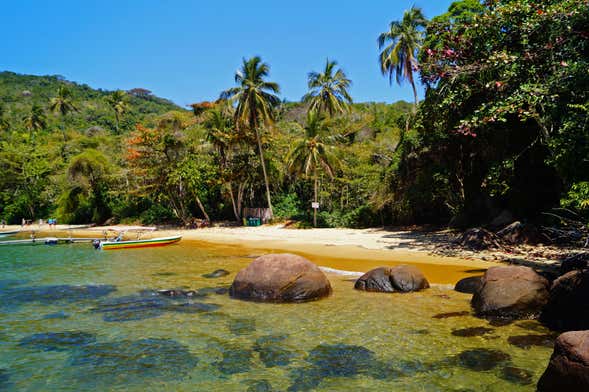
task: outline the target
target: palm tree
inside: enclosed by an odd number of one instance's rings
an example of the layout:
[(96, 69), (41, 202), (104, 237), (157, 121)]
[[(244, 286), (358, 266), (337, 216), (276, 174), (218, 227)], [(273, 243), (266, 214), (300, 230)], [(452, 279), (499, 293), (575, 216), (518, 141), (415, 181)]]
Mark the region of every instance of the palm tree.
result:
[(260, 57), (256, 56), (248, 60), (244, 59), (241, 69), (236, 72), (235, 77), (235, 82), (238, 86), (227, 90), (221, 93), (221, 99), (229, 99), (238, 103), (235, 112), (235, 122), (238, 129), (244, 128), (255, 132), (256, 139), (265, 183), (268, 206), (271, 217), (273, 214), (269, 185), (265, 164), (263, 150), (260, 133), (262, 127), (271, 123), (274, 116), (274, 108), (281, 102), (277, 95), (280, 91), (279, 84), (272, 82), (265, 81), (269, 74), (270, 68), (268, 64), (262, 62)]
[(41, 106), (34, 104), (31, 109), (31, 110), (28, 114), (24, 116), (23, 121), (25, 126), (29, 131), (31, 140), (33, 140), (35, 131), (38, 131), (45, 128), (47, 124), (46, 117), (43, 109)]
[[(328, 134), (328, 130), (324, 116), (320, 113), (313, 111), (308, 111), (305, 129), (305, 137), (297, 141), (293, 146), (287, 157), (288, 167), (289, 172), (301, 175), (308, 178), (312, 178), (314, 182), (314, 196), (313, 201), (317, 204), (318, 184), (318, 170), (323, 169), (332, 179), (334, 175), (334, 165), (336, 161), (336, 157), (332, 154), (331, 149), (328, 143), (331, 139), (324, 136)], [(313, 207), (313, 225), (317, 226), (316, 215), (317, 209)]]
[(410, 9), (405, 11), (403, 17), (402, 21), (393, 21), (390, 25), (389, 30), (380, 34), (378, 38), (378, 45), (381, 52), (379, 58), (382, 75), (388, 75), (390, 84), (392, 84), (393, 74), (398, 84), (405, 80), (409, 81), (413, 90), (415, 102), (415, 110), (418, 104), (418, 97), (413, 74), (418, 65), (417, 57), (417, 53), (421, 46), (424, 38), (423, 28), (426, 26), (427, 22), (420, 8), (414, 6)]
[(116, 127), (117, 135), (119, 132), (119, 128), (120, 118), (129, 110), (129, 106), (127, 102), (127, 95), (123, 90), (118, 90), (113, 92), (104, 99), (107, 103), (113, 110), (115, 114)]
[[(73, 103), (73, 97), (71, 91), (68, 87), (63, 85), (58, 88), (56, 96), (50, 99), (49, 106), (50, 110), (65, 118), (69, 113), (79, 111)], [(64, 125), (62, 121), (61, 128), (64, 141), (64, 145), (62, 148), (62, 156), (64, 156), (65, 150), (65, 144), (67, 141)]]
[(302, 98), (304, 102), (310, 103), (309, 110), (321, 112), (326, 112), (331, 116), (337, 113), (343, 113), (348, 110), (352, 100), (348, 90), (351, 85), (351, 80), (347, 78), (342, 69), (336, 69), (337, 62), (327, 59), (324, 71), (322, 73), (312, 72), (308, 73), (308, 87), (310, 91)]

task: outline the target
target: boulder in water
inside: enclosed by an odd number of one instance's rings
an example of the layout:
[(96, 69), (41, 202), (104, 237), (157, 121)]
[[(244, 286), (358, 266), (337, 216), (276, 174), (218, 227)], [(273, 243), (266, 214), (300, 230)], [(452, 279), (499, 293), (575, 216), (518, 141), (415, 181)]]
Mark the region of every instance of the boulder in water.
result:
[(229, 292), (232, 297), (240, 299), (267, 302), (301, 302), (315, 300), (327, 296), (331, 293), (331, 285), (324, 273), (314, 264), (300, 256), (292, 254), (268, 254), (255, 259), (250, 265), (238, 273), (231, 286)]
[(380, 267), (367, 272), (356, 281), (354, 289), (375, 292), (409, 292), (422, 290), (430, 287), (429, 283), (419, 269), (413, 266), (402, 265), (394, 267)]
[(475, 276), (464, 278), (458, 281), (453, 289), (456, 291), (469, 294), (473, 294), (479, 290), (482, 286), (482, 281), (483, 275), (479, 276)]
[(528, 318), (537, 316), (548, 300), (548, 288), (549, 282), (529, 267), (519, 266), (507, 266), (503, 267), (490, 267), (482, 278), (482, 287), (473, 296), (471, 303), (477, 316), (488, 317)]
[(573, 331), (562, 334), (558, 337), (555, 344), (553, 353), (546, 370), (538, 382), (537, 389), (540, 392), (583, 391), (589, 391), (589, 331)]
[(589, 270), (575, 270), (565, 274), (554, 281), (550, 290), (550, 297), (541, 315), (541, 321), (552, 329), (563, 331), (580, 330), (585, 330), (589, 329), (589, 309), (587, 305), (589, 302)]

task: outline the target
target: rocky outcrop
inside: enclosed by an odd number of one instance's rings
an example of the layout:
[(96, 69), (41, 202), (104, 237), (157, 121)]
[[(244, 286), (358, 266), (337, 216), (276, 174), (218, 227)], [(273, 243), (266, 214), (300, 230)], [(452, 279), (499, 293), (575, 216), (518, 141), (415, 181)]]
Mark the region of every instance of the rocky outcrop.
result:
[(380, 267), (367, 272), (356, 281), (355, 285), (355, 289), (376, 292), (407, 292), (418, 291), (424, 289), (429, 288), (429, 283), (419, 269), (413, 266), (403, 265), (394, 267)]
[(313, 300), (328, 296), (331, 292), (331, 285), (324, 273), (314, 264), (302, 257), (292, 254), (268, 254), (255, 259), (249, 266), (239, 272), (235, 278), (229, 292), (232, 297), (240, 299), (268, 302), (301, 302)]
[(483, 275), (479, 276), (476, 276), (464, 278), (457, 282), (453, 290), (460, 292), (469, 294), (473, 294), (479, 290), (482, 286), (482, 281)]
[(563, 392), (589, 391), (589, 331), (573, 331), (562, 334), (558, 337), (548, 367), (538, 382), (537, 387), (538, 392)]
[(507, 243), (512, 245), (523, 244), (534, 245), (543, 242), (550, 242), (550, 239), (542, 233), (535, 225), (522, 223), (518, 221), (516, 221), (497, 232), (497, 236)]
[(589, 253), (580, 253), (566, 258), (561, 262), (560, 273), (562, 275), (574, 270), (580, 270), (588, 268), (589, 257)]
[(576, 270), (567, 273), (554, 281), (550, 290), (550, 298), (541, 315), (541, 321), (552, 329), (564, 331), (589, 329), (589, 270)]
[(490, 267), (482, 278), (482, 287), (473, 296), (471, 304), (478, 316), (483, 317), (528, 318), (537, 316), (548, 300), (549, 290), (549, 281), (528, 267), (520, 266), (507, 266), (503, 267)]

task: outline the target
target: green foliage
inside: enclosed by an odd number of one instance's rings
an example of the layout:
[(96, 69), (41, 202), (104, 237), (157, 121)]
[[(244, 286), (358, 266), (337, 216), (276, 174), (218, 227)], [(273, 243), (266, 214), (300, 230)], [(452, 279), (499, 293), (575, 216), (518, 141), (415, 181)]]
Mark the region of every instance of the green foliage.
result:
[(561, 206), (571, 209), (575, 209), (585, 216), (585, 218), (589, 219), (589, 181), (584, 181), (572, 185), (565, 198), (561, 199)]

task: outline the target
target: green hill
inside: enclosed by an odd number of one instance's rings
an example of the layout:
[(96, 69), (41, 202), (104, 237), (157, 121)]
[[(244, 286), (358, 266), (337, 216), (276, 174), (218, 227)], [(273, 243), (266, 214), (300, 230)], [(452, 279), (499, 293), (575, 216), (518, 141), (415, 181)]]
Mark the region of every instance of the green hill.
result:
[[(105, 99), (112, 91), (94, 89), (87, 85), (65, 80), (62, 76), (56, 75), (39, 76), (18, 74), (13, 72), (0, 72), (0, 104), (4, 111), (4, 118), (14, 126), (18, 126), (25, 115), (33, 105), (38, 105), (46, 109), (50, 126), (57, 122), (47, 109), (49, 100), (54, 97), (59, 86), (66, 84), (73, 94), (73, 100), (79, 112), (72, 114), (67, 120), (67, 125), (81, 131), (87, 128), (97, 126), (114, 132), (115, 126), (115, 118), (113, 110), (106, 104)], [(130, 109), (121, 120), (121, 133), (131, 130), (136, 123), (148, 123), (156, 116), (172, 110), (185, 110), (168, 100), (154, 96), (149, 90), (139, 88), (128, 91), (128, 101)]]

